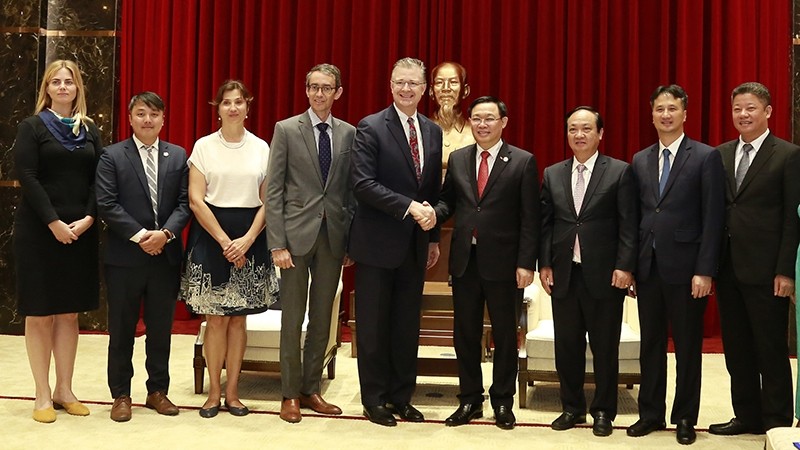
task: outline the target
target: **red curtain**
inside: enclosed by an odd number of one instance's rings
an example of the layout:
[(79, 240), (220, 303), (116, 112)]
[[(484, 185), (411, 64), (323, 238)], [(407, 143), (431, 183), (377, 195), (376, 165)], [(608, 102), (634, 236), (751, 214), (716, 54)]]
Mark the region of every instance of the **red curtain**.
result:
[[(120, 44), (120, 104), (125, 105), (132, 94), (150, 89), (164, 96), (167, 106), (164, 139), (191, 149), (195, 140), (216, 128), (216, 113), (208, 103), (223, 80), (237, 77), (250, 87), (255, 97), (247, 128), (269, 142), (275, 122), (308, 108), (303, 88), (305, 72), (317, 62), (335, 63), (343, 72), (344, 95), (334, 106), (334, 115), (352, 123), (390, 104), (389, 77), (392, 62), (405, 55), (421, 58), (430, 68), (443, 60), (457, 60), (468, 69), (472, 98), (490, 93), (508, 103), (510, 120), (504, 136), (511, 143), (534, 152), (542, 169), (569, 156), (563, 129), (564, 114), (581, 103), (596, 106), (605, 118), (606, 126), (601, 152), (629, 161), (635, 152), (656, 140), (647, 99), (658, 84), (680, 83), (689, 93), (687, 134), (712, 146), (737, 137), (730, 115), (730, 91), (741, 82), (758, 80), (772, 91), (774, 111), (770, 129), (779, 136), (790, 139), (791, 97), (791, 1), (759, 2), (740, 0), (678, 0), (659, 2), (623, 0), (271, 0), (185, 1), (124, 0)], [(130, 136), (126, 108), (119, 108), (117, 138)], [(710, 306), (706, 329), (718, 334), (715, 305)], [(430, 108), (428, 99), (420, 105), (423, 113)]]

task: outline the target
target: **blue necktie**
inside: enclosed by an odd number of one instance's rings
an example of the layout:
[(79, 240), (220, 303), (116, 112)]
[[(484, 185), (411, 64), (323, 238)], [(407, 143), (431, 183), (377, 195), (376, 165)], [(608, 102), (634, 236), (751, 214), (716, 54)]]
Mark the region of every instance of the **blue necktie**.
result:
[(318, 154), (323, 183), (326, 183), (327, 181), (332, 159), (331, 154), (331, 143), (330, 138), (327, 132), (328, 124), (326, 123), (319, 123), (317, 127), (320, 132), (318, 148), (319, 156)]
[(659, 183), (659, 195), (661, 196), (667, 183), (669, 177), (670, 171), (670, 153), (668, 149), (663, 149), (663, 165), (661, 177)]

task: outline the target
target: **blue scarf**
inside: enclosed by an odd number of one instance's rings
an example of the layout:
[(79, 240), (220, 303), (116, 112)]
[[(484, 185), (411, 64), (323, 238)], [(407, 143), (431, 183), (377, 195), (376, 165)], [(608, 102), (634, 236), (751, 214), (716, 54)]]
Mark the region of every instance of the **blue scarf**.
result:
[[(48, 109), (44, 109), (39, 114), (40, 118), (51, 133), (68, 151), (73, 151), (77, 148), (81, 148), (85, 147), (86, 141), (86, 127), (79, 123), (75, 126), (81, 119), (67, 118), (59, 119), (55, 114)], [(77, 135), (75, 132), (77, 128)]]

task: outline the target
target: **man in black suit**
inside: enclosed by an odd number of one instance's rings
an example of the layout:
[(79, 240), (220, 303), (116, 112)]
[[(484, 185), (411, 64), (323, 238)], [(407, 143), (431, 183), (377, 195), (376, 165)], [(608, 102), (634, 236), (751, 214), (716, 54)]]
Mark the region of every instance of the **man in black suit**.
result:
[(762, 433), (772, 428), (792, 425), (792, 383), (787, 341), (789, 297), (795, 290), (794, 270), (800, 225), (796, 212), (800, 198), (800, 147), (776, 137), (770, 132), (767, 124), (772, 112), (770, 92), (761, 83), (749, 82), (736, 87), (732, 93), (732, 119), (741, 137), (718, 147), (726, 173), (726, 219), (722, 247), (722, 256), (717, 286), (722, 333), (726, 364), (731, 380), (731, 396), (735, 417), (726, 423), (710, 425), (711, 434), (732, 435), (747, 433)]
[(358, 332), (358, 366), (364, 415), (375, 423), (386, 426), (396, 426), (392, 411), (407, 421), (423, 422), (424, 416), (409, 403), (416, 384), (416, 367), (419, 337), (420, 311), (425, 270), (435, 264), (439, 256), (438, 230), (432, 204), (437, 204), (441, 182), (441, 162), (442, 132), (438, 126), (417, 112), (416, 108), (425, 91), (425, 67), (421, 60), (404, 57), (394, 64), (390, 85), (394, 103), (384, 110), (364, 118), (358, 125), (351, 155), (351, 179), (358, 204), (351, 228), (348, 253), (355, 262), (356, 321)]
[(632, 167), (639, 193), (640, 214), (638, 267), (636, 273), (636, 286), (641, 336), (640, 364), (642, 377), (638, 400), (640, 419), (626, 431), (629, 436), (642, 436), (665, 427), (667, 370), (667, 344), (668, 326), (672, 331), (677, 362), (676, 389), (670, 422), (677, 425), (677, 442), (690, 445), (697, 438), (694, 428), (699, 413), (702, 359), (703, 318), (713, 279), (717, 272), (724, 216), (724, 170), (719, 153), (711, 147), (691, 139), (683, 134), (688, 96), (679, 85), (658, 86), (650, 98), (653, 122), (658, 134), (658, 142), (634, 154)]
[(455, 221), (450, 250), (449, 270), (453, 280), (454, 342), (458, 361), (460, 385), (460, 406), (446, 421), (447, 426), (464, 425), (474, 418), (482, 417), (483, 385), (480, 360), (484, 305), (488, 308), (495, 348), (493, 362), (493, 382), (489, 392), (497, 426), (503, 429), (514, 429), (515, 419), (512, 409), (516, 385), (518, 348), (516, 330), (521, 307), (523, 289), (532, 283), (538, 249), (539, 228), (538, 175), (535, 158), (531, 153), (509, 145), (500, 138), (508, 121), (506, 105), (495, 97), (485, 96), (475, 100), (467, 111), (476, 143), (453, 152), (449, 158), (447, 172), (439, 201), (435, 208), (438, 222), (442, 223), (455, 214)]
[(189, 219), (187, 154), (183, 148), (160, 140), (158, 136), (164, 122), (164, 104), (159, 96), (150, 91), (134, 95), (129, 104), (130, 122), (134, 136), (106, 148), (97, 166), (96, 188), (99, 214), (109, 228), (105, 257), (105, 271), (108, 299), (108, 383), (114, 401), (110, 415), (113, 420), (120, 422), (131, 419), (131, 379), (133, 375), (132, 357), (135, 331), (143, 302), (146, 330), (146, 368), (148, 373), (146, 406), (166, 415), (178, 415), (178, 409), (167, 397), (169, 385), (169, 360), (172, 322), (178, 293), (182, 247), (181, 234)]
[(545, 169), (541, 196), (542, 218), (542, 238), (539, 262), (540, 278), (545, 291), (551, 295), (554, 324), (556, 366), (560, 381), (563, 413), (550, 425), (554, 430), (566, 430), (586, 421), (586, 401), (584, 393), (586, 333), (593, 354), (596, 391), (589, 411), (594, 418), (593, 433), (597, 436), (610, 436), (617, 408), (618, 358), (624, 296), (632, 283), (636, 259), (637, 236), (636, 190), (630, 167), (627, 163), (599, 154), (598, 149), (603, 133), (603, 123), (600, 114), (591, 107), (581, 106), (572, 111), (566, 118), (567, 137), (574, 157)]

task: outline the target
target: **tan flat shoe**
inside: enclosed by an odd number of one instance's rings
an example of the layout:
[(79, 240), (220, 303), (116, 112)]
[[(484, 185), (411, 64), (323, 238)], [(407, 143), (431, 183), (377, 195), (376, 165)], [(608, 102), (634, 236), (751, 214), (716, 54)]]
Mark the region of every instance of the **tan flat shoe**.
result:
[(43, 409), (36, 410), (36, 409), (33, 410), (33, 414), (32, 416), (35, 421), (42, 423), (52, 423), (56, 421), (56, 414), (52, 405), (50, 407)]
[(64, 409), (68, 414), (76, 416), (87, 416), (90, 414), (90, 410), (84, 405), (80, 402), (74, 402), (66, 403), (68, 402), (61, 403), (53, 400), (53, 407), (58, 410)]

